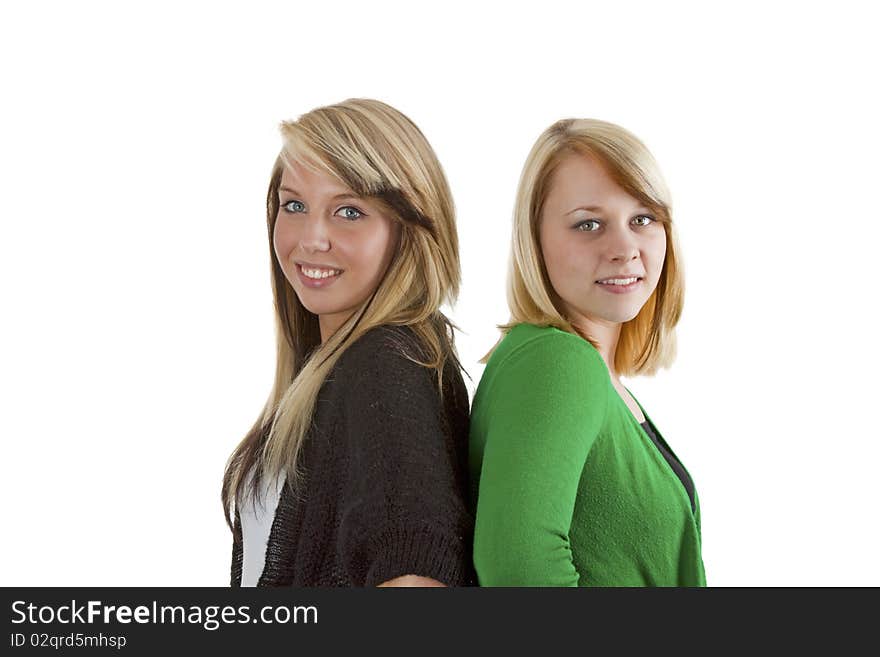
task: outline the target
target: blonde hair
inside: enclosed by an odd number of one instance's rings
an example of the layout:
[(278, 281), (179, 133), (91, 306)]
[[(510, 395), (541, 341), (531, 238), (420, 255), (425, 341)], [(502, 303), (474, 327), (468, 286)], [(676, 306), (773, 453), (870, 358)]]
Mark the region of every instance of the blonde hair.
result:
[[(669, 367), (675, 356), (675, 327), (680, 317), (683, 305), (684, 286), (680, 249), (672, 219), (670, 194), (655, 160), (644, 144), (630, 132), (615, 124), (593, 119), (564, 119), (555, 123), (542, 133), (529, 153), (521, 175), (515, 204), (512, 244), (508, 273), (507, 294), (511, 320), (499, 326), (503, 335), (516, 325), (522, 323), (550, 326), (575, 334), (579, 334), (563, 313), (557, 296), (549, 280), (539, 240), (539, 223), (555, 170), (563, 159), (574, 153), (597, 157), (618, 185), (649, 208), (662, 224), (666, 235), (666, 253), (658, 284), (636, 317), (622, 325), (614, 361), (614, 369), (621, 375), (654, 374), (660, 367)], [(480, 361), (486, 363), (494, 348)]]
[[(338, 104), (318, 108), (280, 126), (284, 144), (272, 170), (267, 197), (267, 220), (276, 324), (276, 367), (274, 385), (260, 416), (230, 457), (224, 475), (222, 497), (228, 525), (233, 528), (234, 506), (246, 492), (255, 497), (263, 476), (275, 477), (286, 470), (288, 484), (295, 490), (300, 479), (296, 460), (312, 421), (318, 393), (328, 374), (348, 347), (369, 330), (381, 325), (409, 325), (420, 342), (422, 359), (402, 350), (404, 356), (436, 371), (439, 391), (443, 391), (442, 372), (449, 358), (457, 365), (452, 324), (439, 310), (442, 304), (456, 301), (460, 284), (460, 266), (452, 196), (440, 163), (423, 134), (412, 121), (391, 106), (371, 99), (350, 99)], [(273, 232), (279, 208), (278, 190), (284, 167), (294, 162), (325, 172), (349, 187), (355, 194), (375, 200), (400, 227), (397, 250), (376, 290), (322, 345), (317, 316), (305, 309), (284, 275), (273, 249)], [(244, 490), (245, 475), (254, 467), (254, 475), (249, 491)]]

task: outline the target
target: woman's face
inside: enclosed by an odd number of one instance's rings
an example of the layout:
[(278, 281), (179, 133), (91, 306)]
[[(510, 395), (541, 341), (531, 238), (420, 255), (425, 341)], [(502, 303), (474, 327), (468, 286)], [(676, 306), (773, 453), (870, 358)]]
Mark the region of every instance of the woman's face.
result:
[(275, 224), (273, 240), (275, 253), (285, 275), (303, 306), (319, 318), (322, 341), (326, 340), (376, 289), (392, 258), (396, 245), (398, 228), (395, 222), (372, 201), (359, 197), (337, 180), (326, 173), (313, 171), (299, 164), (284, 168), (279, 189), (279, 209)]
[(591, 156), (573, 153), (562, 161), (552, 176), (550, 188), (540, 219), (540, 243), (549, 278), (568, 319), (578, 326), (598, 323), (617, 324), (633, 319), (656, 287), (665, 257), (666, 235), (662, 225), (640, 201), (626, 193), (609, 175), (599, 160)]

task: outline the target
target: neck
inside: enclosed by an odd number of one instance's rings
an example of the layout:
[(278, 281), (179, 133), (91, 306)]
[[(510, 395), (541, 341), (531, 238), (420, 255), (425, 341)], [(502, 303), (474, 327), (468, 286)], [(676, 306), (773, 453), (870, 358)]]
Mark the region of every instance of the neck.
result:
[(601, 319), (597, 320), (580, 317), (571, 320), (571, 324), (582, 337), (592, 340), (606, 365), (613, 382), (619, 383), (619, 378), (615, 369), (614, 362), (622, 324), (618, 322), (609, 322)]
[(336, 331), (344, 322), (345, 318), (340, 318), (335, 315), (319, 315), (318, 320), (321, 339), (321, 343), (324, 344)]

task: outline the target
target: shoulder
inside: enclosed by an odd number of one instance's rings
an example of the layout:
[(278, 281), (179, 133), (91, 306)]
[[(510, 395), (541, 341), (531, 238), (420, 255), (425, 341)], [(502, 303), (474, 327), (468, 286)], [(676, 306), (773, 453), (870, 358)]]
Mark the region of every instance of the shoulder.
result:
[[(458, 414), (467, 410), (467, 394), (455, 394), (455, 400), (464, 400), (458, 406), (441, 393), (436, 369), (422, 364), (428, 358), (414, 330), (407, 326), (382, 325), (369, 330), (352, 343), (341, 357), (332, 375), (341, 403), (333, 409), (344, 420), (352, 439), (352, 448), (359, 451), (379, 446), (403, 453), (435, 436), (441, 441), (458, 432)], [(459, 372), (451, 372), (453, 377), (460, 379)]]
[(340, 372), (348, 376), (356, 376), (362, 373), (371, 373), (403, 370), (416, 372), (416, 368), (428, 370), (413, 360), (424, 358), (424, 350), (412, 328), (407, 326), (381, 325), (367, 331), (346, 348), (345, 352), (340, 357), (337, 367)]
[[(340, 357), (330, 376), (336, 389), (347, 399), (358, 406), (368, 403), (375, 411), (383, 406), (396, 408), (402, 405), (440, 407), (442, 400), (437, 369), (422, 364), (432, 360), (415, 331), (410, 326), (381, 325), (366, 332), (351, 344)], [(454, 367), (451, 358), (447, 358), (447, 367), (443, 380), (445, 388), (447, 378), (452, 383), (461, 378), (460, 372)]]
[(579, 336), (551, 327), (542, 327), (529, 324), (519, 324), (510, 330), (491, 356), (479, 382), (472, 408), (471, 421), (500, 412), (521, 418), (531, 413), (577, 414), (586, 412), (603, 414), (611, 387), (610, 375), (600, 355), (594, 346)]
[(565, 373), (578, 378), (587, 378), (599, 381), (610, 380), (605, 364), (595, 347), (580, 336), (569, 333), (550, 326), (539, 326), (523, 323), (517, 325), (510, 330), (493, 353), (487, 364), (486, 373), (506, 373), (517, 372), (523, 375), (537, 375), (548, 370), (557, 375)]

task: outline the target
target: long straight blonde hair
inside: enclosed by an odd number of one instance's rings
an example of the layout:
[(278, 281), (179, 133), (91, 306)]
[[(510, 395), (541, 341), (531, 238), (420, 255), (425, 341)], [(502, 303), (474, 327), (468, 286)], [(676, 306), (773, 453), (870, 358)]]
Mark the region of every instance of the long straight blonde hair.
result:
[[(381, 325), (405, 325), (411, 327), (420, 342), (417, 352), (402, 355), (436, 371), (438, 391), (443, 391), (442, 375), (447, 359), (459, 366), (454, 347), (454, 327), (440, 311), (440, 305), (456, 301), (460, 283), (460, 268), (453, 202), (445, 175), (431, 146), (416, 125), (399, 111), (382, 102), (368, 99), (352, 99), (313, 110), (292, 121), (282, 122), (283, 147), (272, 169), (267, 197), (267, 221), (276, 325), (276, 368), (273, 388), (259, 418), (228, 460), (223, 478), (222, 499), (228, 525), (233, 529), (235, 506), (248, 494), (256, 499), (262, 477), (275, 477), (286, 471), (287, 483), (295, 490), (302, 476), (297, 467), (298, 454), (311, 425), (319, 389), (345, 350), (367, 331)], [(397, 250), (375, 292), (322, 345), (317, 317), (302, 305), (284, 274), (273, 248), (273, 232), (279, 208), (278, 190), (284, 167), (295, 162), (330, 174), (358, 195), (377, 201), (400, 228)], [(245, 491), (245, 476), (253, 469), (252, 485)]]
[[(507, 283), (507, 298), (511, 321), (499, 326), (503, 335), (516, 325), (522, 323), (551, 326), (570, 333), (578, 334), (561, 309), (547, 273), (539, 238), (539, 223), (555, 170), (563, 159), (572, 154), (590, 155), (599, 159), (615, 182), (654, 213), (666, 232), (666, 253), (657, 286), (637, 315), (622, 325), (614, 361), (615, 370), (622, 375), (653, 374), (660, 368), (669, 366), (675, 357), (675, 327), (683, 310), (684, 286), (680, 249), (673, 221), (671, 196), (656, 161), (645, 145), (631, 133), (618, 125), (594, 119), (564, 119), (553, 124), (541, 134), (529, 153), (520, 178), (514, 212), (513, 233)], [(481, 361), (487, 362), (494, 348)]]

